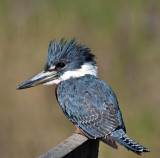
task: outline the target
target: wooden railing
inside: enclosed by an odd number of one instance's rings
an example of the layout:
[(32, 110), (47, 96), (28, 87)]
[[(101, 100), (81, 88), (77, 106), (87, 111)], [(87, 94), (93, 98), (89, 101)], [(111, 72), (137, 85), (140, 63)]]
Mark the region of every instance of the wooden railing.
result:
[(86, 137), (76, 133), (74, 133), (74, 134), (65, 140), (57, 146), (52, 149), (43, 155), (39, 157), (41, 158), (98, 158), (99, 140), (93, 140), (86, 138)]

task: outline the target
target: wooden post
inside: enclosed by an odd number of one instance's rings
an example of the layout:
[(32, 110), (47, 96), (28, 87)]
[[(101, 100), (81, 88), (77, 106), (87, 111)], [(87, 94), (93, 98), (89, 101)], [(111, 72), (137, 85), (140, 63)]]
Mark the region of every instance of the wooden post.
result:
[(93, 140), (86, 138), (86, 137), (76, 133), (74, 133), (74, 134), (65, 140), (57, 146), (52, 149), (43, 155), (39, 157), (41, 158), (98, 158), (98, 152), (99, 144), (99, 140)]

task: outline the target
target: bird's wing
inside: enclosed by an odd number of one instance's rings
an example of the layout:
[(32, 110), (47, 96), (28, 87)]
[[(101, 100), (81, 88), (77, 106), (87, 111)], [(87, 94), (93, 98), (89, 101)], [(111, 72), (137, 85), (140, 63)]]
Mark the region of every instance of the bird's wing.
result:
[(102, 81), (95, 77), (93, 79), (91, 76), (87, 76), (80, 79), (73, 79), (69, 81), (62, 82), (58, 88), (57, 94), (60, 105), (67, 118), (72, 122), (88, 137), (92, 139), (97, 138), (101, 138), (106, 136), (111, 132), (115, 130), (121, 123), (121, 113), (120, 113), (116, 97), (114, 93), (110, 87), (103, 81)]

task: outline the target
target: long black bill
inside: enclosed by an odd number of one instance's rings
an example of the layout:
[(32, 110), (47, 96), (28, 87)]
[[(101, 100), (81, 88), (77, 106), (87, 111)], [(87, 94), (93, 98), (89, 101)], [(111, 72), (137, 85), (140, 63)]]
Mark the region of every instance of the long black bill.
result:
[(33, 77), (29, 79), (21, 84), (15, 89), (19, 90), (17, 89), (23, 89), (37, 86), (48, 82), (55, 79), (55, 75), (58, 73), (55, 71), (50, 71), (52, 72), (47, 71), (43, 71)]

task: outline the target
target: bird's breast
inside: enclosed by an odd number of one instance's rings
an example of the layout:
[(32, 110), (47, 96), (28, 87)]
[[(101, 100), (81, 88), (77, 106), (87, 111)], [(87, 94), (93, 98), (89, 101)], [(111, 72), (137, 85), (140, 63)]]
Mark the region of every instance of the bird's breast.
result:
[(57, 92), (58, 86), (59, 86), (61, 82), (60, 82), (56, 85), (55, 90), (55, 95), (58, 102), (58, 100)]

